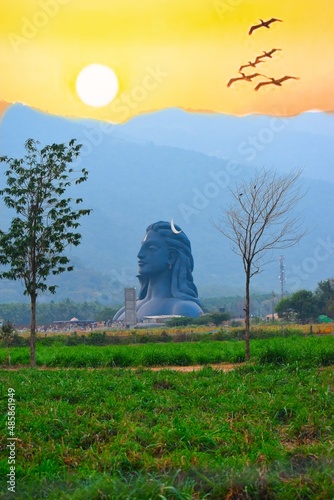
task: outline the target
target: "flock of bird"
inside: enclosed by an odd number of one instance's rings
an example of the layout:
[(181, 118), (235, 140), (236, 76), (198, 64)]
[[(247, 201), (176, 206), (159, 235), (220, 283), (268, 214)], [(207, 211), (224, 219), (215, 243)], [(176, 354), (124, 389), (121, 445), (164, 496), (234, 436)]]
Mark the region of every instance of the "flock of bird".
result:
[[(269, 51), (263, 51), (263, 54), (256, 57), (254, 61), (250, 61), (246, 64), (241, 65), (239, 69), (239, 73), (241, 76), (230, 79), (227, 84), (227, 87), (229, 87), (235, 82), (241, 80), (252, 82), (253, 78), (260, 76), (267, 78), (268, 81), (262, 81), (257, 84), (254, 88), (255, 91), (257, 91), (263, 86), (267, 85), (271, 85), (282, 86), (283, 82), (289, 79), (299, 79), (299, 78), (292, 76), (287, 75), (281, 78), (277, 78), (269, 77), (263, 74), (259, 73), (247, 74), (242, 71), (245, 68), (251, 67), (255, 69), (258, 64), (264, 63), (266, 58), (272, 58), (274, 53), (282, 49), (274, 48)], [(272, 23), (277, 22), (284, 22), (281, 20), (276, 18), (272, 18), (266, 21), (260, 19), (260, 24), (252, 25), (248, 33), (250, 36), (257, 29), (264, 27), (268, 29)]]

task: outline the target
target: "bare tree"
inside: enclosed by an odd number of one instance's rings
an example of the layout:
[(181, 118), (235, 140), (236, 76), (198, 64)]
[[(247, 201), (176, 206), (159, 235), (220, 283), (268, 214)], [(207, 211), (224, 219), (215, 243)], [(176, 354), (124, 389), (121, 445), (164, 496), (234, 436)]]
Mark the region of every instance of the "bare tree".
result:
[(302, 170), (295, 170), (286, 175), (279, 175), (274, 171), (269, 171), (263, 168), (255, 173), (254, 177), (236, 183), (235, 189), (231, 189), (232, 201), (224, 211), (218, 222), (213, 224), (219, 231), (232, 242), (232, 249), (236, 254), (241, 255), (246, 278), (245, 285), (245, 336), (246, 360), (250, 360), (250, 337), (249, 333), (250, 319), (250, 282), (252, 277), (262, 271), (263, 266), (269, 262), (272, 249), (282, 249), (292, 246), (298, 242), (306, 232), (301, 229), (303, 220), (302, 216), (294, 213), (294, 209), (303, 196), (300, 180)]

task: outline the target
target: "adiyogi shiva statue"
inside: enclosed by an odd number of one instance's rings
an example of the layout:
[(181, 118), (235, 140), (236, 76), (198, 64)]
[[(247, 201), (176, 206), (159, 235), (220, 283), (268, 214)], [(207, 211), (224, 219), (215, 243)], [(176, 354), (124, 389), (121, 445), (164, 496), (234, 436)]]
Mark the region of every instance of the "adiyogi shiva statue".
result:
[[(173, 315), (178, 315), (192, 317), (197, 317), (203, 312), (198, 297), (197, 289), (194, 283), (192, 274), (194, 266), (190, 241), (184, 232), (172, 222), (159, 221), (148, 226), (138, 254), (138, 262), (140, 289), (136, 305), (137, 321), (142, 321), (144, 316)], [(116, 313), (113, 321), (120, 321), (124, 320), (124, 307)]]

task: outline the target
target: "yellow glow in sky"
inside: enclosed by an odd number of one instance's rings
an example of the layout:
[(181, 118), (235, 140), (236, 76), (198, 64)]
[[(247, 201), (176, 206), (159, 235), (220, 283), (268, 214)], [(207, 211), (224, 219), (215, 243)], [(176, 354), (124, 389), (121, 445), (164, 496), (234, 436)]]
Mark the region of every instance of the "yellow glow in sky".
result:
[[(326, 111), (334, 111), (334, 64), (332, 55), (334, 47), (334, 3), (325, 0), (173, 0), (2, 0), (2, 15), (0, 19), (0, 56), (2, 75), (0, 82), (0, 113), (7, 103), (21, 102), (43, 111), (65, 116), (95, 118), (117, 123), (123, 122), (140, 113), (171, 107), (178, 107), (189, 110), (243, 115), (253, 113), (291, 115), (314, 109)], [(118, 81), (118, 91), (114, 100), (105, 105), (95, 107), (85, 104), (77, 93), (76, 81), (81, 69), (91, 64), (100, 64), (109, 67), (114, 71)], [(239, 68), (274, 48), (282, 49), (261, 59), (261, 63), (244, 68), (246, 74), (261, 73), (250, 81), (240, 80), (227, 87), (228, 80), (240, 76)], [(297, 77), (282, 82), (282, 86), (268, 84), (255, 91), (256, 84), (269, 78), (278, 79), (286, 75)], [(273, 17), (282, 20), (248, 34), (250, 27)]]

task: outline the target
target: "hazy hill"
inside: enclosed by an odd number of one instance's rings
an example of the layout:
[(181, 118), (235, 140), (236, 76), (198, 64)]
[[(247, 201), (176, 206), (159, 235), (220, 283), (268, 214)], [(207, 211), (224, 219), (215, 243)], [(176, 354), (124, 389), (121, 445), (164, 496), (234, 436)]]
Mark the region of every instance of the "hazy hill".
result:
[[(105, 302), (122, 300), (123, 286), (136, 286), (137, 261), (136, 256), (147, 225), (158, 220), (175, 220), (191, 239), (195, 261), (194, 277), (201, 296), (216, 296), (243, 293), (244, 278), (240, 259), (230, 250), (229, 244), (212, 225), (228, 196), (228, 189), (241, 176), (250, 175), (252, 165), (239, 155), (239, 163), (231, 165), (228, 160), (213, 155), (214, 147), (218, 148), (221, 135), (225, 141), (237, 141), (237, 123), (240, 128), (239, 140), (251, 133), (251, 117), (240, 118), (212, 115), (191, 115), (178, 110), (170, 110), (139, 117), (122, 126), (107, 126), (101, 122), (68, 120), (36, 112), (27, 107), (14, 105), (6, 114), (0, 127), (1, 155), (22, 156), (24, 142), (29, 136), (38, 139), (42, 144), (66, 141), (74, 137), (84, 145), (80, 163), (90, 170), (89, 181), (78, 187), (87, 207), (93, 208), (93, 213), (82, 222), (83, 243), (71, 253), (77, 270), (59, 278), (60, 288), (55, 298), (67, 297), (77, 300), (99, 299)], [(333, 245), (334, 239), (332, 219), (333, 185), (329, 180), (333, 178), (333, 129), (321, 133), (320, 121), (323, 127), (331, 117), (323, 114), (309, 113), (292, 136), (287, 132), (284, 149), (280, 142), (285, 131), (281, 131), (280, 141), (274, 137), (268, 147), (276, 149), (268, 166), (276, 165), (279, 170), (281, 155), (289, 157), (291, 167), (305, 164), (318, 153), (317, 161), (305, 178), (308, 194), (300, 205), (311, 233), (297, 247), (284, 251), (287, 275), (286, 288), (290, 291), (300, 288), (314, 288), (319, 281), (333, 275)], [(253, 288), (264, 291), (279, 290), (279, 272), (278, 259), (280, 252), (273, 254), (273, 261), (253, 282)], [(17, 285), (1, 282), (0, 287), (0, 301), (21, 299)], [(304, 157), (300, 156), (294, 144), (299, 133), (304, 139)], [(6, 210), (1, 210), (0, 223), (4, 226), (8, 215)], [(309, 120), (313, 117), (318, 125), (313, 133)], [(319, 180), (328, 173), (328, 181)]]
[(239, 117), (221, 114), (191, 114), (176, 108), (136, 117), (119, 127), (121, 134), (131, 140), (147, 142), (153, 142), (160, 145), (166, 145), (204, 153), (222, 158), (235, 160), (246, 165), (253, 166), (266, 165), (286, 172), (297, 165), (304, 169), (304, 175), (311, 178), (334, 182), (334, 162), (333, 158), (334, 128), (334, 113), (309, 112), (293, 117), (278, 117), (259, 115), (250, 115)]

